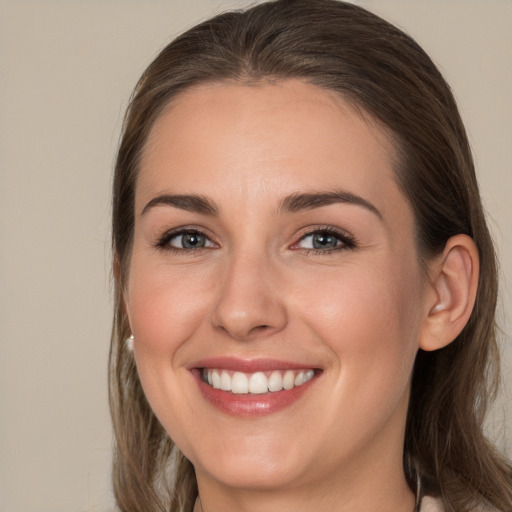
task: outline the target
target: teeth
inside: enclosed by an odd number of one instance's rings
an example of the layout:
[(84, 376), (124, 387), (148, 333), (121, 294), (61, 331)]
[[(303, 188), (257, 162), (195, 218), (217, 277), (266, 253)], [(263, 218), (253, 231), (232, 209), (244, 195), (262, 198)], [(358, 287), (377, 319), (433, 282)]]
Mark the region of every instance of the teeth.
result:
[(268, 390), (268, 382), (266, 376), (261, 371), (256, 373), (252, 374), (249, 380), (249, 392), (253, 394), (257, 394), (266, 393)]
[(275, 392), (283, 390), (289, 390), (295, 387), (300, 386), (312, 379), (316, 373), (313, 369), (305, 370), (293, 370), (265, 372), (258, 372), (250, 374), (246, 374), (242, 372), (231, 372), (227, 370), (211, 369), (204, 368), (203, 371), (203, 381), (216, 389), (226, 391), (230, 391), (235, 394), (261, 394), (269, 392)]
[(285, 372), (283, 379), (283, 387), (285, 390), (289, 390), (293, 388), (295, 384), (295, 373), (291, 370), (289, 370)]
[(220, 379), (220, 389), (226, 391), (231, 391), (232, 383), (231, 379), (228, 372), (226, 371), (222, 371)]
[(235, 372), (232, 377), (232, 392), (236, 394), (247, 394), (249, 391), (249, 382), (247, 377), (244, 373), (240, 372)]
[(212, 386), (216, 389), (220, 389), (220, 376), (218, 371), (213, 371), (212, 376)]
[(268, 380), (268, 390), (272, 392), (279, 391), (283, 389), (283, 379), (281, 373), (278, 371), (273, 371)]

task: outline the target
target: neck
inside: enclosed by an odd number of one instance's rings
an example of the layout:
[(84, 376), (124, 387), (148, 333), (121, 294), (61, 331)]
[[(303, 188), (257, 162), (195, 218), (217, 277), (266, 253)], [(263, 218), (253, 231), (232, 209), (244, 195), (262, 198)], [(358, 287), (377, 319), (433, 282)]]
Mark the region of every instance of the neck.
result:
[(297, 486), (291, 486), (287, 489), (269, 490), (228, 489), (198, 475), (199, 497), (193, 512), (315, 512), (319, 510), (333, 512), (414, 512), (416, 497), (407, 484), (402, 470), (393, 472), (387, 464), (377, 464), (369, 471), (362, 474), (357, 478), (336, 475), (335, 481), (329, 478), (324, 478), (319, 481)]

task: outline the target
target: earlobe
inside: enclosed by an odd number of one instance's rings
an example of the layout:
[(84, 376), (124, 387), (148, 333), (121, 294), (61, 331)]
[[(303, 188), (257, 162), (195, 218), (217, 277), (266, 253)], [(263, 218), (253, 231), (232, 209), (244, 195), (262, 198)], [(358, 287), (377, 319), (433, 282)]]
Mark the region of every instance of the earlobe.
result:
[(468, 235), (456, 235), (448, 240), (442, 255), (432, 265), (430, 272), (432, 280), (430, 286), (431, 294), (426, 309), (427, 311), (419, 341), (420, 348), (427, 351), (432, 351), (442, 348), (452, 342), (460, 333), (468, 321), (474, 306), (478, 284), (479, 268), (479, 260), (478, 251), (473, 240)]

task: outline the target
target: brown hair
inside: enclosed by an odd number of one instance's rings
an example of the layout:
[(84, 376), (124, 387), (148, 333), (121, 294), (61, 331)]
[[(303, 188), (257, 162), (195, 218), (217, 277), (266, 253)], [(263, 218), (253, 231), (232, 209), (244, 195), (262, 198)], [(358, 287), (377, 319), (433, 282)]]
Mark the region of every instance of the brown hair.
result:
[(495, 393), (498, 373), (495, 316), (497, 293), (497, 272), (493, 246), (484, 217), (467, 137), (450, 88), (425, 52), (406, 34), (382, 19), (355, 5), (333, 0), (281, 0), (260, 4), (244, 12), (227, 12), (192, 28), (169, 44), (147, 68), (136, 87), (125, 120), (116, 166), (113, 190), (113, 250), (117, 267), (115, 316), (110, 357), (110, 402), (115, 432), (114, 492), (121, 511), (191, 511), (197, 490), (193, 466), (180, 453), (157, 420), (146, 401), (131, 353), (126, 350), (124, 342), (130, 331), (120, 299), (129, 264), (134, 224), (134, 195), (140, 155), (155, 120), (176, 95), (195, 84), (216, 81), (235, 81), (254, 84), (296, 78), (339, 93), (350, 104), (380, 121), (391, 132), (398, 156), (396, 176), (415, 213), (418, 251), (423, 262), (441, 251), (450, 237), (461, 232), (472, 237), (478, 246), (481, 268), (477, 300), (469, 322), (455, 342), (436, 352), (419, 352), (415, 363), (404, 447), (404, 471), (412, 490), (419, 479), (425, 492), (441, 496), (448, 511), (466, 512), (477, 502), (487, 502), (503, 511), (512, 509), (512, 471), (507, 462), (484, 437), (482, 424), (488, 401)]

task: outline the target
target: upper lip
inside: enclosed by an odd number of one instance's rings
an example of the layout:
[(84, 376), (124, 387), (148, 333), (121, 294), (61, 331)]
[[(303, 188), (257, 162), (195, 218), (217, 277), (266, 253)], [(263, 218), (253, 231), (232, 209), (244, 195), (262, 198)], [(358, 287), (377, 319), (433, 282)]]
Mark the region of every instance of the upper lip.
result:
[(303, 363), (266, 358), (244, 359), (232, 357), (214, 357), (201, 360), (194, 363), (190, 368), (202, 368), (221, 369), (251, 373), (276, 370), (298, 369), (316, 369), (319, 367), (308, 363)]

